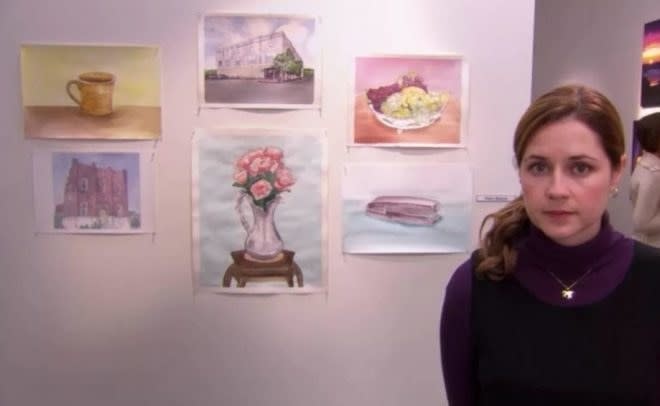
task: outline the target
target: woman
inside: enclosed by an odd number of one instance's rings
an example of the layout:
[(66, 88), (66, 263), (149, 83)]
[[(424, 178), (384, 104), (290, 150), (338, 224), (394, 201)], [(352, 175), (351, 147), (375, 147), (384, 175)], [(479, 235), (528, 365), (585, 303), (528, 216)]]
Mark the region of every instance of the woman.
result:
[(633, 206), (633, 237), (654, 247), (660, 247), (660, 113), (655, 113), (644, 117), (636, 122), (636, 131), (643, 154), (639, 157), (631, 178), (631, 191), (630, 196)]
[[(616, 192), (625, 162), (624, 136), (619, 115), (609, 100), (598, 91), (581, 86), (562, 86), (536, 99), (523, 115), (515, 131), (514, 150), (522, 192), (521, 197), (484, 219), (480, 248), (454, 272), (446, 289), (440, 328), (441, 350), (445, 384), (450, 406), (477, 405), (660, 405), (660, 250), (629, 239), (612, 229), (605, 211), (609, 197)], [(491, 225), (484, 236), (485, 224)]]

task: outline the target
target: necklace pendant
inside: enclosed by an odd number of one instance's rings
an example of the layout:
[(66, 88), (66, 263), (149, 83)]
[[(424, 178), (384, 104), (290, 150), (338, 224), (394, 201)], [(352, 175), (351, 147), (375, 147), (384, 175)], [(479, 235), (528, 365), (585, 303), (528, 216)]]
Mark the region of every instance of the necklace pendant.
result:
[(573, 297), (574, 291), (569, 289), (566, 289), (562, 290), (562, 296), (564, 299), (571, 300)]

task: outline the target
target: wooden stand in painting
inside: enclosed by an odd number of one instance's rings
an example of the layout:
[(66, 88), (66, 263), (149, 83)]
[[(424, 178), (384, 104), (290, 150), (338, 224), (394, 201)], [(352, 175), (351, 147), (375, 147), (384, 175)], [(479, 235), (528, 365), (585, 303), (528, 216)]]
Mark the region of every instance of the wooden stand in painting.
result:
[(294, 287), (294, 274), (299, 287), (303, 287), (303, 276), (300, 268), (293, 259), (295, 253), (292, 251), (284, 250), (279, 258), (272, 262), (260, 262), (251, 260), (245, 257), (245, 250), (231, 251), (233, 262), (227, 269), (224, 274), (223, 281), (223, 287), (230, 287), (232, 278), (236, 279), (238, 287), (244, 287), (249, 279), (254, 278), (264, 278), (281, 277), (285, 278), (289, 287)]

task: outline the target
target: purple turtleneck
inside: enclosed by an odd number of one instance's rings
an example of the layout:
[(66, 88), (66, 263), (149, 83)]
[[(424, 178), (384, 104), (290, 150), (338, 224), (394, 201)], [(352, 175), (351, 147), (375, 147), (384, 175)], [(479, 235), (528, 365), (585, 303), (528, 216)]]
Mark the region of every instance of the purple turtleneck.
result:
[[(631, 263), (633, 252), (633, 241), (612, 229), (606, 214), (603, 218), (601, 230), (595, 238), (581, 245), (568, 247), (559, 245), (547, 237), (538, 229), (532, 226), (528, 234), (518, 242), (518, 261), (513, 276), (519, 283), (539, 300), (556, 306), (569, 307), (582, 306), (599, 301), (612, 292), (622, 282)], [(441, 319), (440, 330), (440, 339), (443, 371), (447, 396), (450, 406), (472, 406), (474, 401), (472, 392), (475, 377), (471, 369), (473, 358), (470, 346), (470, 313), (472, 281), (472, 265), (469, 259), (456, 269), (447, 285)], [(573, 289), (575, 293), (572, 300), (567, 300), (561, 297), (562, 286), (550, 275), (548, 270), (565, 283), (570, 284), (592, 269)], [(657, 368), (660, 372), (660, 358)]]

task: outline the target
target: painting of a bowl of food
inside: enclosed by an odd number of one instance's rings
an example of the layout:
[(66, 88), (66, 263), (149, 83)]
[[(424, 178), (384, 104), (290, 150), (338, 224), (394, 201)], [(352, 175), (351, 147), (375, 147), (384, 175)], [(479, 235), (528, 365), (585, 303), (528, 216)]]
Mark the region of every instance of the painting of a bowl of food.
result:
[(395, 83), (367, 90), (368, 105), (373, 114), (382, 124), (400, 131), (427, 127), (432, 124), (440, 117), (449, 97), (446, 92), (438, 91), (429, 91), (422, 78), (412, 72), (400, 77)]
[(464, 104), (465, 81), (464, 64), (460, 57), (384, 56), (377, 57), (360, 57), (356, 59), (354, 106), (353, 144), (376, 144), (384, 146), (408, 146), (453, 147), (462, 144), (461, 136), (464, 116), (463, 112)]

